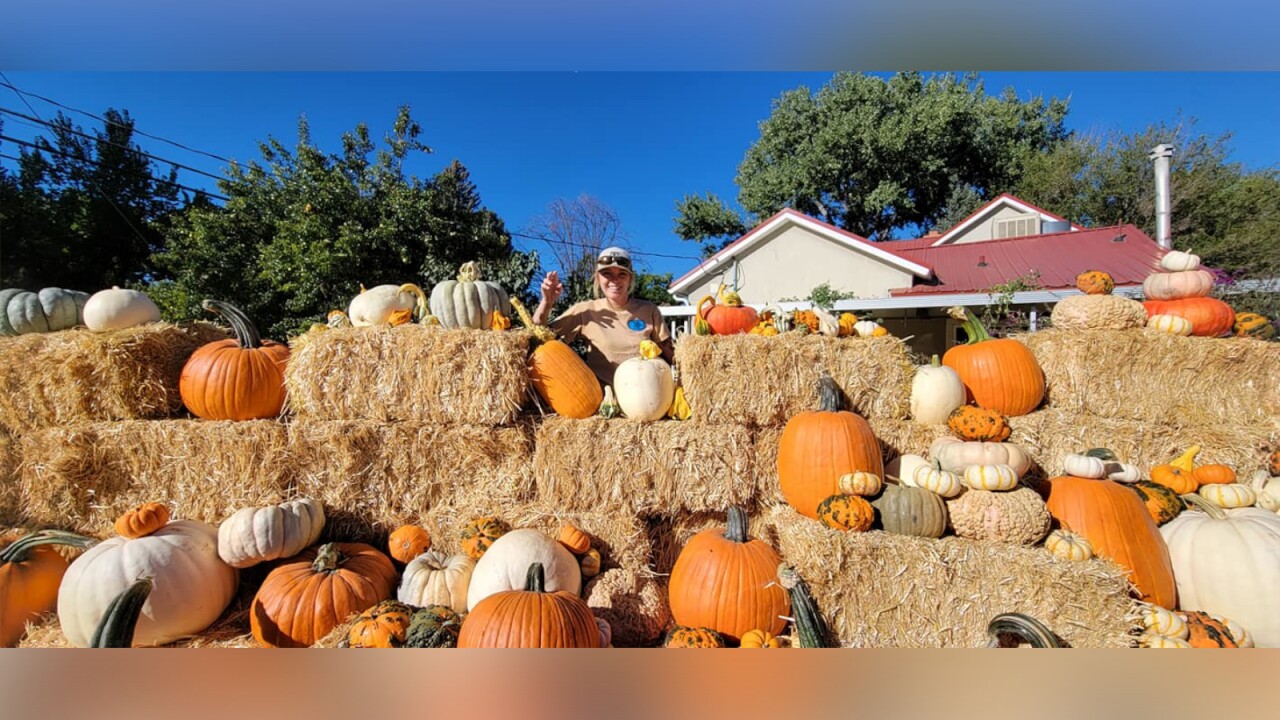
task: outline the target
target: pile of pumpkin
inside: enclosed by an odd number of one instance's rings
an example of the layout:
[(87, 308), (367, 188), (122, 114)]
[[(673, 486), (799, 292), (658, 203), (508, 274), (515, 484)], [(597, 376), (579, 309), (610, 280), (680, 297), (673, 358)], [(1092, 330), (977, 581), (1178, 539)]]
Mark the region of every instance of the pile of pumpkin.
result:
[(845, 312), (836, 315), (816, 306), (811, 309), (786, 312), (776, 305), (767, 305), (759, 312), (743, 303), (741, 296), (736, 291), (728, 290), (721, 284), (716, 296), (707, 295), (699, 302), (693, 327), (696, 336), (745, 334), (765, 336), (779, 336), (787, 333), (816, 334), (831, 337), (879, 337), (889, 335), (887, 329), (872, 320), (859, 320), (855, 313)]

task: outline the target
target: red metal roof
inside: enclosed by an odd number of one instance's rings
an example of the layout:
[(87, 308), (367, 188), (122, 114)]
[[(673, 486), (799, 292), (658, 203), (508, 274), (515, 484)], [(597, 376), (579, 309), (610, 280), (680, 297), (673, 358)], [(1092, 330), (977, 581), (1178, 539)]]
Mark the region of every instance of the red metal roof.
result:
[(931, 247), (901, 247), (917, 241), (892, 241), (884, 244), (894, 247), (896, 254), (933, 268), (937, 283), (916, 283), (913, 287), (891, 290), (893, 296), (945, 293), (964, 293), (985, 292), (992, 286), (1024, 276), (1034, 269), (1039, 271), (1041, 285), (1048, 290), (1074, 288), (1077, 274), (1094, 269), (1109, 272), (1117, 286), (1140, 285), (1147, 276), (1159, 269), (1159, 262), (1165, 251), (1134, 225), (1123, 225), (1033, 236)]

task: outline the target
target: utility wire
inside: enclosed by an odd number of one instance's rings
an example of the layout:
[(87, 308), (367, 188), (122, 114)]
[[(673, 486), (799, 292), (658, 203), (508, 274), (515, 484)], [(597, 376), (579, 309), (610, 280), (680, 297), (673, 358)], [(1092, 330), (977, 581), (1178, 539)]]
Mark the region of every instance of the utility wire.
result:
[[(508, 232), (514, 237), (518, 237), (542, 241), (547, 243), (575, 247), (580, 247), (580, 244), (546, 237), (518, 232)], [(672, 259), (703, 260), (703, 258), (692, 256), (665, 254), (639, 251), (627, 251), (632, 255), (667, 258)]]

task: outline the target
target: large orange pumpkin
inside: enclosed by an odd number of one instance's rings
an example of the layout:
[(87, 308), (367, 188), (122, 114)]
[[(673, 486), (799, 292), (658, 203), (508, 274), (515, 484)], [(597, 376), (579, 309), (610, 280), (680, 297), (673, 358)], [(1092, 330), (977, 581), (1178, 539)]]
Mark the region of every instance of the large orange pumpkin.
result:
[(463, 622), (457, 642), (458, 648), (596, 648), (600, 646), (600, 631), (586, 602), (576, 594), (565, 591), (546, 592), (544, 570), (541, 563), (531, 563), (524, 590), (507, 590), (488, 595), (474, 607)]
[(545, 326), (535, 325), (523, 304), (513, 296), (510, 301), (524, 325), (534, 336), (537, 346), (530, 355), (528, 362), (528, 370), (531, 383), (540, 397), (560, 416), (583, 420), (596, 414), (604, 398), (604, 392), (599, 380), (589, 367), (571, 347), (556, 337), (554, 332)]
[(697, 307), (697, 320), (705, 322), (714, 335), (728, 335), (748, 333), (759, 323), (758, 313), (752, 308), (743, 305), (740, 296), (735, 291), (725, 291), (722, 284), (719, 293), (720, 301), (718, 305), (715, 298), (709, 295), (702, 298)]
[(59, 587), (69, 562), (51, 546), (64, 545), (85, 549), (96, 542), (90, 538), (59, 531), (39, 531), (16, 539), (6, 538), (9, 543), (0, 550), (0, 647), (14, 647), (24, 634), (26, 623), (54, 610), (56, 606)]
[(749, 630), (762, 629), (776, 635), (784, 630), (791, 605), (789, 595), (777, 581), (777, 569), (782, 560), (778, 553), (763, 540), (749, 538), (747, 515), (741, 507), (730, 507), (726, 530), (708, 529), (689, 539), (678, 556), (669, 579), (669, 602), (673, 619), (680, 626), (710, 628), (736, 643)]
[(330, 543), (308, 549), (284, 562), (269, 573), (252, 601), (250, 612), (251, 632), (259, 643), (268, 647), (309, 647), (354, 614), (363, 612), (391, 595), (397, 581), (397, 573), (390, 559), (372, 546), (361, 543)]
[(967, 339), (966, 344), (953, 346), (943, 356), (942, 362), (956, 371), (965, 387), (968, 399), (981, 407), (991, 409), (1009, 417), (1024, 415), (1038, 407), (1045, 395), (1045, 379), (1043, 371), (1034, 355), (1026, 345), (1014, 339), (993, 339), (973, 313), (953, 308), (954, 317), (961, 318)]
[(179, 393), (186, 407), (197, 417), (214, 420), (245, 420), (269, 418), (279, 416), (285, 400), (284, 369), (290, 353), (288, 346), (269, 340), (262, 340), (256, 328), (240, 310), (222, 301), (204, 300), (201, 307), (224, 317), (231, 326), (236, 338), (209, 343), (196, 350), (187, 361), (180, 374)]
[(867, 421), (856, 413), (841, 410), (840, 389), (828, 375), (819, 379), (819, 408), (815, 411), (805, 411), (789, 419), (781, 436), (777, 465), (780, 488), (785, 500), (800, 513), (818, 520), (818, 507), (826, 498), (840, 493), (839, 477), (860, 470), (884, 476), (881, 446)]
[(1128, 569), (1142, 600), (1167, 608), (1176, 607), (1177, 597), (1172, 565), (1167, 545), (1156, 524), (1138, 495), (1121, 484), (1108, 480), (1098, 480), (1067, 476), (1048, 479), (1041, 487), (1047, 493), (1046, 504), (1051, 515), (1064, 528), (1083, 535), (1093, 546), (1097, 556), (1109, 558), (1122, 567)]
[(1223, 301), (1209, 297), (1194, 297), (1171, 300), (1148, 300), (1143, 303), (1149, 317), (1156, 315), (1173, 315), (1185, 318), (1192, 324), (1192, 336), (1216, 337), (1229, 334), (1233, 331), (1235, 316), (1234, 310)]

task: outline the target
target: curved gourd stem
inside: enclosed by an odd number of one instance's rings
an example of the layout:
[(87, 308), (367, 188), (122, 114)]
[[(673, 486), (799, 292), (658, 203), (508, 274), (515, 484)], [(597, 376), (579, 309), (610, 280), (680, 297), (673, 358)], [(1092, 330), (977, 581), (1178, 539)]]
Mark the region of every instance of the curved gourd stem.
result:
[(530, 565), (527, 575), (525, 587), (525, 591), (541, 593), (545, 593), (545, 575), (543, 565), (535, 562)]
[(399, 287), (399, 292), (408, 292), (414, 295), (415, 299), (415, 310), (419, 321), (421, 321), (427, 316), (427, 298), (423, 290), (417, 285), (410, 283), (406, 283)]
[(113, 599), (106, 609), (89, 642), (89, 648), (131, 648), (135, 629), (143, 608), (154, 586), (153, 578), (146, 577), (135, 581), (132, 585)]
[(460, 268), (457, 278), (459, 283), (475, 282), (481, 278), (481, 274), (478, 262), (472, 261), (463, 264)]
[(748, 527), (749, 525), (747, 514), (744, 508), (737, 506), (731, 506), (728, 510), (726, 529), (724, 536), (728, 540), (739, 543), (745, 543), (749, 541)]
[(27, 560), (34, 549), (41, 546), (54, 545), (62, 545), (85, 549), (93, 546), (97, 541), (91, 538), (68, 532), (52, 530), (44, 530), (31, 533), (18, 539), (0, 551), (0, 565), (12, 562), (23, 562)]
[(258, 330), (243, 312), (231, 304), (217, 300), (207, 299), (202, 302), (202, 308), (221, 316), (229, 323), (236, 337), (237, 342), (241, 348), (252, 349), (262, 347), (262, 342)]
[(1216, 505), (1197, 493), (1187, 493), (1179, 496), (1187, 505), (1205, 513), (1215, 520), (1224, 520), (1229, 518), (1224, 509)]
[(783, 562), (778, 569), (778, 582), (789, 594), (796, 631), (802, 648), (820, 648), (835, 647), (827, 641), (829, 630), (809, 590), (807, 584), (791, 566)]
[(992, 339), (986, 328), (974, 314), (959, 306), (949, 308), (949, 316), (962, 322), (961, 328), (966, 336), (966, 344), (975, 344)]
[(549, 342), (557, 339), (555, 334), (551, 329), (544, 325), (535, 325), (527, 309), (521, 301), (515, 297), (509, 297), (511, 305), (516, 312), (522, 323), (534, 336), (536, 340), (542, 343)]
[(833, 379), (828, 375), (824, 374), (818, 379), (819, 401), (819, 410), (823, 412), (839, 412), (842, 408), (841, 392), (839, 387)]
[(1034, 648), (1062, 648), (1062, 644), (1049, 628), (1039, 621), (1027, 615), (1019, 613), (1007, 613), (996, 616), (989, 624), (988, 629), (989, 640), (987, 648), (998, 648), (1000, 643), (999, 638), (1000, 634), (1012, 634), (1027, 642)]

